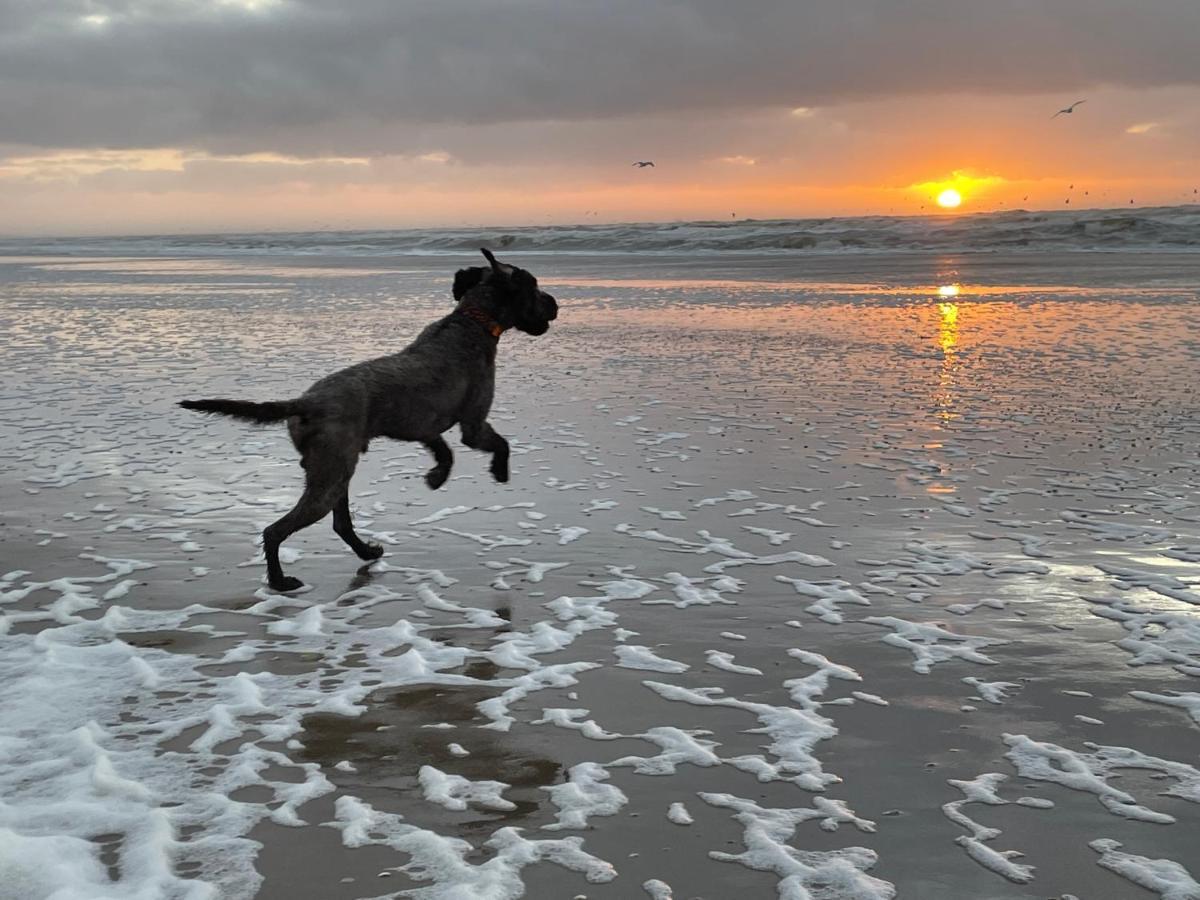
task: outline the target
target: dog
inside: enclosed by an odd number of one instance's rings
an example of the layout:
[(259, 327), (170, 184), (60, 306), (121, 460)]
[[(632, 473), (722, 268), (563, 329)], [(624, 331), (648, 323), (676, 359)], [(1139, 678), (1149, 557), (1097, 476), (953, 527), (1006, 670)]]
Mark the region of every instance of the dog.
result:
[(279, 559), (279, 545), (291, 535), (333, 513), (333, 530), (363, 561), (380, 558), (382, 546), (364, 541), (353, 530), (347, 490), (360, 456), (374, 437), (420, 442), (432, 453), (435, 465), (425, 474), (426, 485), (435, 490), (446, 482), (454, 457), (442, 434), (458, 423), (465, 446), (491, 454), (490, 471), (497, 483), (509, 481), (509, 444), (487, 421), (494, 394), (495, 361), (500, 335), (511, 327), (534, 336), (545, 334), (558, 313), (557, 299), (540, 289), (536, 278), (524, 269), (500, 263), (486, 247), (481, 250), (489, 265), (462, 269), (455, 274), (452, 290), (456, 310), (424, 328), (412, 343), (398, 353), (362, 362), (322, 378), (296, 399), (262, 402), (222, 399), (183, 400), (181, 408), (263, 424), (285, 420), (305, 473), (304, 494), (289, 512), (265, 528), (262, 537), (269, 587), (282, 593), (303, 587), (303, 581), (284, 574)]

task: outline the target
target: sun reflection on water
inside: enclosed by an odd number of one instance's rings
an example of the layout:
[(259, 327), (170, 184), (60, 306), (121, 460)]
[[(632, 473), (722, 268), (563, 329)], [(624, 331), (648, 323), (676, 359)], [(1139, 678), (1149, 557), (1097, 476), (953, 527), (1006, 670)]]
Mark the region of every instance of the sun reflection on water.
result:
[(958, 304), (951, 302), (938, 303), (940, 316), (938, 338), (939, 345), (944, 354), (955, 354), (958, 339), (957, 321), (958, 313)]
[(957, 347), (959, 342), (958, 325), (959, 305), (953, 302), (943, 302), (938, 304), (939, 317), (937, 337), (938, 345), (942, 353), (942, 358), (937, 387), (934, 397), (937, 418), (943, 426), (960, 416), (955, 409), (955, 381), (959, 364)]
[[(959, 305), (954, 302), (939, 302), (937, 306), (939, 316), (936, 339), (942, 356), (937, 383), (932, 396), (936, 430), (946, 430), (954, 420), (961, 416), (956, 407), (957, 401), (956, 380), (959, 366), (958, 351), (959, 336), (958, 329)], [(949, 495), (957, 492), (956, 486), (938, 480), (925, 488), (928, 493), (936, 495)], [(958, 291), (957, 284), (939, 287), (938, 292), (939, 297), (957, 296)], [(941, 458), (939, 475), (944, 479), (948, 479), (952, 473), (947, 460)]]

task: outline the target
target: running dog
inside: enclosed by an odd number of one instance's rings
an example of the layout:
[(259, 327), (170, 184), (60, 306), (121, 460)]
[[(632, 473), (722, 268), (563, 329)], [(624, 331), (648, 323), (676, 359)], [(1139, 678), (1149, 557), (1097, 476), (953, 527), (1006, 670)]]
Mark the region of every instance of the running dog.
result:
[(486, 422), (494, 394), (496, 352), (501, 334), (512, 327), (534, 336), (545, 334), (559, 311), (555, 298), (540, 289), (536, 278), (526, 270), (498, 262), (487, 248), (481, 250), (490, 266), (459, 269), (453, 281), (454, 312), (428, 325), (409, 346), (397, 353), (362, 362), (322, 378), (296, 399), (262, 402), (221, 399), (184, 400), (178, 404), (184, 408), (261, 424), (285, 420), (305, 473), (305, 491), (292, 510), (262, 531), (269, 587), (282, 593), (303, 587), (301, 580), (284, 574), (279, 559), (279, 546), (291, 535), (333, 513), (333, 529), (362, 560), (374, 560), (383, 554), (382, 546), (364, 541), (353, 530), (347, 490), (359, 458), (374, 437), (422, 442), (436, 461), (424, 478), (431, 490), (444, 485), (454, 458), (442, 434), (458, 423), (465, 446), (492, 454), (490, 470), (497, 483), (509, 480), (509, 443)]

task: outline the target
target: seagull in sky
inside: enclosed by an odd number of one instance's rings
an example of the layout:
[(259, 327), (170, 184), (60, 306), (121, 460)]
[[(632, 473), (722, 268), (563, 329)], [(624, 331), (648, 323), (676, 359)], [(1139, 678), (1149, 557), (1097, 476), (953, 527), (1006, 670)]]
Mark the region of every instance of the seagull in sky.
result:
[(1051, 117), (1052, 119), (1062, 114), (1071, 114), (1076, 107), (1086, 102), (1086, 100), (1080, 100), (1073, 103), (1067, 107), (1058, 111)]
[(655, 167), (654, 161), (635, 161), (632, 165), (640, 168), (649, 167)]

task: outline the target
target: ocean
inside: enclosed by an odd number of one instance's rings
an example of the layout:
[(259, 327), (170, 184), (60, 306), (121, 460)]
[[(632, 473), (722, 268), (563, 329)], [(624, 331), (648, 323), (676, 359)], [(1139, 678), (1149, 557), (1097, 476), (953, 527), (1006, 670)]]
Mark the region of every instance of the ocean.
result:
[(366, 231), (329, 231), (76, 238), (0, 239), (0, 252), (10, 255), (25, 253), (95, 253), (199, 256), (232, 254), (343, 255), (378, 257), (473, 252), (483, 239), (491, 248), (528, 254), (645, 254), (678, 255), (735, 253), (808, 254), (917, 252), (924, 253), (1115, 250), (1186, 250), (1200, 247), (1200, 205), (1174, 207), (1056, 211), (1013, 211), (964, 215), (836, 217), (813, 219), (757, 220), (568, 226), (476, 227)]

